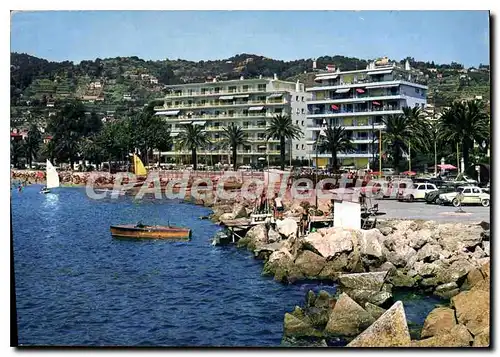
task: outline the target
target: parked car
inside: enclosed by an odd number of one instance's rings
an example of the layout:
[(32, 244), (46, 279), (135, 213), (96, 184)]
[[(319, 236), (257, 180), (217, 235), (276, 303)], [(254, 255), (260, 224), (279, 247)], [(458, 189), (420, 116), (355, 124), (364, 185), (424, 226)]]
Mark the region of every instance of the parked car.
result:
[(382, 168), (381, 173), (383, 174), (381, 175), (388, 176), (395, 175), (395, 169), (391, 168)]
[(440, 194), (448, 193), (457, 191), (457, 187), (455, 185), (449, 184), (450, 185), (446, 185), (438, 186), (438, 189), (436, 190), (425, 193), (425, 197), (424, 198), (427, 204), (436, 204)]
[(425, 194), (432, 191), (437, 190), (437, 188), (434, 184), (426, 183), (416, 183), (408, 188), (404, 189), (400, 189), (397, 195), (398, 201), (407, 201), (412, 202), (416, 200), (425, 200)]
[[(456, 207), (467, 204), (480, 204), (485, 207), (489, 207), (490, 203), (490, 195), (482, 191), (479, 187), (475, 186), (462, 186), (457, 189), (457, 192), (455, 192), (440, 194), (438, 198), (437, 203), (442, 204), (451, 204)], [(458, 195), (460, 193), (463, 197), (461, 204)]]

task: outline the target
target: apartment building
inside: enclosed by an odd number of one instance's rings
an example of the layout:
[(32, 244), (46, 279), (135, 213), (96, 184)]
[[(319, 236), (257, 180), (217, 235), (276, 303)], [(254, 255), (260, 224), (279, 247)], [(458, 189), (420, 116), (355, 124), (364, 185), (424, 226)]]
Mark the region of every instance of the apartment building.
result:
[[(162, 152), (163, 160), (169, 162), (189, 162), (190, 152), (179, 147), (175, 140), (185, 124), (202, 125), (207, 133), (212, 143), (210, 148), (198, 148), (199, 162), (211, 165), (218, 163), (229, 163), (230, 150), (222, 147), (224, 129), (233, 123), (241, 127), (249, 144), (238, 148), (238, 164), (276, 164), (279, 160), (280, 148), (279, 140), (274, 139), (266, 140), (266, 129), (275, 115), (289, 115), (294, 123), (298, 125), (305, 133), (307, 113), (307, 95), (303, 84), (279, 80), (276, 75), (271, 79), (267, 78), (230, 80), (167, 86), (168, 93), (165, 97), (163, 106), (155, 107), (156, 115), (163, 116), (170, 127), (174, 145), (172, 151)], [(300, 140), (287, 141), (285, 150), (287, 162), (291, 159), (296, 160), (307, 160), (307, 150), (305, 134)]]
[(354, 151), (338, 153), (339, 162), (344, 166), (354, 166), (358, 168), (367, 168), (370, 162), (378, 162), (380, 133), (384, 131), (383, 117), (390, 115), (403, 113), (402, 108), (406, 106), (424, 108), (426, 104), (427, 89), (421, 72), (412, 69), (407, 61), (404, 66), (396, 63), (392, 63), (386, 59), (369, 63), (366, 69), (351, 71), (332, 70), (317, 75), (315, 79), (316, 85), (306, 89), (312, 95), (312, 99), (308, 102), (307, 133), (308, 154), (311, 162), (320, 167), (331, 165), (331, 153), (316, 153), (316, 144), (322, 129), (328, 125), (345, 127), (351, 135)]

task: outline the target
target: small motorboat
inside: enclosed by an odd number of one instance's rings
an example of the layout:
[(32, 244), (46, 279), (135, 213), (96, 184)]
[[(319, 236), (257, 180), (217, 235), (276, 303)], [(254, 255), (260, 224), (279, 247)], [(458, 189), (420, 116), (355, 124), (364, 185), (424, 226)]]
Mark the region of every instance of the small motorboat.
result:
[(50, 189), (44, 188), (40, 191), (40, 193), (45, 194), (52, 192), (49, 190)]
[(110, 225), (111, 235), (116, 238), (126, 238), (149, 239), (160, 239), (183, 240), (190, 240), (191, 236), (191, 230), (188, 228), (169, 226), (161, 226), (157, 225), (151, 226), (140, 224), (135, 225), (131, 224), (129, 225)]

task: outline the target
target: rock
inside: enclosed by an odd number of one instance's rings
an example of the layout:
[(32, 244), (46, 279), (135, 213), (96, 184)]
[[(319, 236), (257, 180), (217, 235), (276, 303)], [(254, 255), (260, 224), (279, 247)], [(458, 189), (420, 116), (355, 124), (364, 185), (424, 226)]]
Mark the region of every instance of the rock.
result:
[(480, 271), (481, 269), (481, 272), (486, 279), (489, 279), (490, 277), (490, 262), (488, 259), (488, 262), (482, 265), (481, 266)]
[(490, 256), (490, 241), (483, 241), (482, 243), (484, 252), (486, 256)]
[(414, 276), (411, 277), (404, 273), (398, 270), (393, 274), (389, 276), (387, 280), (396, 287), (411, 287), (415, 286), (417, 282), (417, 278)]
[(322, 257), (310, 251), (306, 250), (301, 253), (295, 261), (295, 264), (306, 277), (310, 277), (314, 278), (320, 273), (324, 266), (326, 262), (325, 258)]
[[(267, 261), (264, 265), (262, 274), (265, 276), (273, 276), (279, 281), (283, 281), (279, 278), (286, 278), (287, 267), (293, 264), (292, 254), (285, 248), (281, 248), (281, 249), (272, 253), (269, 257)], [(279, 276), (280, 274), (283, 276)], [(278, 276), (277, 278), (276, 273)]]
[(254, 254), (257, 258), (265, 260), (267, 260), (272, 253), (279, 250), (283, 247), (283, 243), (281, 242), (274, 242), (276, 243), (272, 243), (260, 246), (254, 250)]
[(309, 290), (306, 296), (306, 301), (305, 306), (306, 308), (311, 307), (313, 307), (315, 303), (316, 299), (316, 297), (315, 293), (311, 290)]
[(431, 242), (433, 242), (432, 233), (433, 232), (429, 229), (421, 229), (423, 230), (415, 231), (410, 231), (407, 233), (407, 237), (409, 242), (409, 246), (417, 250), (418, 250), (423, 247), (426, 243)]
[(236, 203), (233, 207), (232, 213), (234, 218), (234, 219), (241, 218), (247, 218), (248, 216), (247, 210), (246, 209), (242, 204), (238, 203)]
[(465, 259), (458, 259), (460, 260), (453, 261), (441, 279), (442, 282), (455, 282), (466, 276), (468, 272), (474, 269), (474, 265)]
[(290, 218), (284, 218), (286, 219), (276, 221), (276, 225), (278, 233), (280, 233), (285, 239), (294, 238), (296, 237), (297, 231), (298, 226), (296, 221), (294, 219)]
[(384, 283), (387, 276), (387, 271), (381, 272), (371, 272), (367, 273), (347, 274), (343, 274), (338, 277), (340, 283), (343, 288), (352, 289), (360, 289), (367, 290), (380, 291)]
[(472, 346), (475, 347), (489, 347), (490, 345), (490, 335), (489, 328), (485, 328), (487, 329), (482, 330), (479, 334), (475, 335)]
[(397, 220), (399, 221), (394, 221), (393, 227), (395, 231), (396, 231), (401, 234), (405, 234), (408, 230), (411, 230), (412, 225), (413, 227), (414, 222), (410, 220)]
[(348, 258), (347, 254), (343, 253), (326, 262), (324, 266), (322, 271), (318, 274), (318, 278), (323, 279), (330, 279), (336, 281), (339, 275), (346, 270), (348, 263)]
[(281, 342), (281, 346), (284, 347), (291, 347), (295, 348), (300, 347), (312, 348), (323, 347), (328, 347), (328, 345), (325, 339), (311, 338), (307, 338), (284, 336)]
[(426, 318), (423, 325), (421, 333), (421, 337), (422, 339), (436, 335), (440, 333), (449, 333), (453, 327), (457, 324), (454, 310), (450, 308), (446, 307), (438, 307), (431, 311)]
[(355, 336), (357, 335), (369, 326), (375, 321), (371, 314), (366, 311), (346, 294), (342, 293), (336, 303), (330, 315), (328, 322), (324, 331), (327, 334), (331, 336)]
[(392, 297), (392, 293), (387, 291), (378, 291), (359, 289), (346, 289), (345, 292), (355, 301), (359, 304), (364, 305), (367, 301), (375, 305), (380, 306), (386, 304)]
[(398, 243), (393, 246), (393, 251), (388, 253), (386, 259), (397, 267), (403, 267), (407, 265), (408, 260), (412, 257), (417, 254), (416, 250), (403, 243)]
[(307, 236), (304, 240), (306, 244), (311, 246), (322, 256), (327, 259), (333, 257), (339, 253), (352, 251), (353, 247), (352, 238), (353, 232), (346, 230), (338, 229), (333, 233), (331, 233), (323, 237), (319, 237), (315, 234), (313, 237)]
[(364, 306), (365, 310), (371, 314), (374, 318), (374, 319), (378, 319), (382, 314), (386, 312), (386, 310), (376, 305), (369, 303), (371, 302), (366, 302)]
[(369, 230), (362, 230), (358, 231), (358, 242), (359, 246), (360, 254), (380, 259), (383, 257), (382, 251), (382, 247), (380, 243), (383, 239), (382, 235), (378, 229), (373, 229)]
[(381, 271), (387, 271), (389, 275), (396, 271), (396, 267), (391, 262), (385, 261), (381, 266), (377, 267), (370, 267), (370, 271), (376, 272)]
[(481, 233), (481, 237), (483, 241), (490, 241), (490, 230), (488, 227), (488, 229), (484, 231)]
[(470, 347), (470, 342), (472, 341), (472, 337), (466, 327), (459, 324), (452, 327), (448, 333), (440, 333), (429, 338), (417, 341), (412, 341), (411, 347)]
[(379, 318), (369, 327), (346, 346), (349, 347), (405, 347), (410, 346), (411, 340), (407, 324), (405, 313), (402, 302), (400, 300), (394, 304)]
[(459, 293), (459, 290), (457, 285), (454, 281), (449, 283), (443, 284), (436, 287), (434, 291), (434, 294), (444, 299), (449, 299)]
[(472, 253), (472, 257), (476, 259), (479, 259), (487, 256), (484, 250), (478, 245), (477, 247), (476, 245), (474, 252)]
[(281, 241), (281, 236), (277, 231), (272, 228), (270, 228), (268, 232), (268, 239), (269, 243), (272, 243)]
[(427, 277), (432, 276), (435, 271), (438, 267), (439, 266), (433, 263), (426, 263), (419, 261), (417, 261), (413, 266), (413, 270), (414, 270), (416, 275), (418, 275), (422, 277)]
[(467, 275), (466, 279), (462, 287), (463, 290), (468, 290), (470, 289), (485, 279), (480, 269), (476, 268), (470, 271)]
[(390, 235), (393, 231), (393, 228), (389, 226), (386, 226), (378, 228), (381, 233), (385, 236), (386, 236)]
[(451, 298), (451, 305), (455, 308), (457, 320), (460, 323), (466, 326), (469, 331), (474, 335), (476, 335), (486, 328), (489, 328), (490, 310), (490, 292), (473, 288), (472, 290), (462, 292)]
[(229, 220), (233, 220), (234, 218), (234, 217), (233, 213), (222, 213), (219, 217), (218, 221), (219, 220), (221, 222), (227, 221)]
[(439, 236), (438, 243), (445, 249), (451, 252), (456, 251), (460, 251), (464, 248), (472, 248), (481, 243), (483, 229), (480, 225), (460, 224), (453, 224), (441, 224), (436, 227), (436, 231)]
[(258, 224), (260, 225), (256, 225), (249, 229), (244, 238), (245, 238), (249, 239), (250, 243), (248, 243), (247, 247), (252, 250), (253, 250), (258, 247), (262, 246), (268, 243), (267, 238), (267, 230), (264, 224)]
[(314, 303), (314, 306), (318, 308), (332, 308), (333, 310), (333, 306), (335, 303), (335, 299), (327, 292), (321, 289)]
[(418, 251), (417, 256), (417, 260), (420, 261), (428, 262), (429, 263), (439, 259), (440, 253), (442, 250), (441, 246), (437, 244), (427, 243)]
[(322, 333), (318, 330), (314, 329), (312, 325), (306, 321), (295, 316), (289, 313), (285, 313), (284, 322), (284, 336), (301, 337), (321, 337)]

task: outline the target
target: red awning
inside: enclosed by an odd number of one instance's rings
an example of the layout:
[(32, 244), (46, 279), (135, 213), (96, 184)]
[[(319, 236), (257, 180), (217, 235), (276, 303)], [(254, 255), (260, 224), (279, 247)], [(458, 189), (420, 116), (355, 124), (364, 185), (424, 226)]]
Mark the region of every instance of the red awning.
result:
[(363, 89), (359, 88), (358, 89), (357, 87), (356, 92), (361, 94), (365, 92)]
[(335, 105), (331, 105), (331, 108), (335, 110), (338, 110), (339, 108), (339, 107)]
[(376, 101), (372, 102), (373, 105), (380, 105), (380, 103)]

